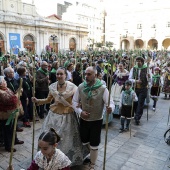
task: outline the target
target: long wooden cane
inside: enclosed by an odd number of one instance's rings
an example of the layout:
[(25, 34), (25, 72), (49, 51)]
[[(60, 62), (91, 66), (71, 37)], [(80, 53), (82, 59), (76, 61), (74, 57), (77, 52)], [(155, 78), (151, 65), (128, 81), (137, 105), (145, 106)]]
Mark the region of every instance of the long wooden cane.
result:
[(167, 126), (169, 125), (170, 113), (170, 106), (169, 109), (169, 113), (168, 117)]
[[(149, 63), (148, 58), (149, 60), (148, 50), (147, 52), (147, 73), (148, 75), (149, 73)], [(148, 96), (149, 90), (148, 91), (149, 88), (149, 78), (147, 74), (147, 96), (148, 98), (149, 94)], [(147, 104), (147, 122), (149, 118), (149, 112), (148, 114), (149, 106), (149, 101)]]
[[(106, 113), (106, 118), (105, 129), (106, 131), (105, 138), (104, 153), (103, 169), (104, 170), (105, 170), (106, 158), (107, 143), (108, 128), (108, 119), (109, 115), (110, 114)], [(108, 104), (108, 108), (110, 106), (110, 102), (111, 90), (112, 81), (113, 67), (113, 60), (111, 60), (111, 71), (110, 82), (109, 93)], [(109, 72), (109, 70), (107, 73), (108, 76)]]
[[(15, 139), (16, 129), (17, 123), (19, 112), (20, 111), (17, 111), (15, 117), (14, 125), (13, 134), (11, 148), (10, 158), (9, 163), (9, 170), (12, 170), (12, 164), (13, 152)], [(20, 83), (18, 93), (18, 99), (17, 108), (19, 108), (20, 100), (21, 91), (23, 79), (21, 77), (20, 79)]]
[[(35, 131), (35, 114), (36, 106), (34, 101), (33, 103), (33, 127), (32, 142), (32, 161), (34, 158), (34, 145)], [(35, 66), (35, 58), (36, 57), (32, 56), (32, 62), (33, 66), (32, 69), (33, 79), (33, 83), (32, 94), (34, 98), (35, 96), (35, 86), (36, 77), (35, 73), (36, 75), (35, 71), (36, 73)]]
[[(132, 128), (131, 129), (132, 119), (132, 115), (134, 110), (133, 106), (134, 108), (134, 102), (132, 97), (132, 102), (131, 115), (130, 128), (130, 139), (131, 137), (131, 130)], [(136, 81), (137, 75), (135, 78), (134, 88), (134, 92), (135, 92), (136, 86)]]

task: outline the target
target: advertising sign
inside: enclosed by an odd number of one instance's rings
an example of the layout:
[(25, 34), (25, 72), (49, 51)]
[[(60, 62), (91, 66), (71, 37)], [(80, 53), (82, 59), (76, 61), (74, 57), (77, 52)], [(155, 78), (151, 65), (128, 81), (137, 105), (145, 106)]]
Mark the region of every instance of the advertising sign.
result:
[(9, 33), (9, 37), (10, 49), (11, 53), (16, 54), (18, 54), (19, 50), (19, 48), (21, 48), (20, 38), (20, 34), (16, 33)]

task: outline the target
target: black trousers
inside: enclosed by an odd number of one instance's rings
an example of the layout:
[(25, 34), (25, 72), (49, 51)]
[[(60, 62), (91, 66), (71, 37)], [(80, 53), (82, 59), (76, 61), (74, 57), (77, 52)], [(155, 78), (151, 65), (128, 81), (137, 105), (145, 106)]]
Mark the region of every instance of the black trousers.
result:
[(0, 120), (0, 122), (1, 128), (0, 126), (1, 129), (2, 137), (4, 141), (5, 148), (6, 150), (11, 149), (12, 141), (13, 133), (14, 123), (11, 122), (9, 125), (6, 125), (7, 120)]
[(27, 108), (28, 114), (28, 119), (31, 120), (33, 119), (33, 105), (31, 97), (28, 97), (29, 101)]
[(29, 117), (28, 112), (27, 102), (26, 99), (21, 99), (22, 106), (24, 111), (24, 114), (22, 120), (24, 122), (28, 122)]
[(140, 120), (143, 114), (143, 112), (145, 100), (147, 96), (147, 88), (140, 88), (142, 89), (136, 88), (135, 91), (136, 93), (138, 98), (138, 102), (134, 102), (134, 106), (135, 116), (135, 120)]
[(94, 121), (86, 121), (81, 118), (80, 119), (80, 135), (82, 143), (86, 144), (87, 143), (91, 144), (89, 145), (92, 146), (98, 146), (100, 143), (101, 132), (103, 119)]

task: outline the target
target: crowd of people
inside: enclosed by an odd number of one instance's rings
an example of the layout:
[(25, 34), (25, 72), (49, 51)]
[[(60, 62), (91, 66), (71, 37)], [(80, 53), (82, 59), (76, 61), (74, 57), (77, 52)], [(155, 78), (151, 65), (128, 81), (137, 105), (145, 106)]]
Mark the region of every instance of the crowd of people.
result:
[[(111, 54), (101, 54), (96, 56), (88, 57), (85, 53), (79, 56), (72, 54), (65, 60), (52, 55), (47, 59), (42, 59), (38, 56), (35, 57), (35, 63), (26, 55), (17, 57), (17, 61), (10, 60), (10, 56), (5, 56), (8, 58), (7, 63), (0, 63), (5, 68), (1, 69), (0, 84), (0, 143), (4, 146), (6, 151), (11, 152), (12, 139), (13, 133), (14, 122), (9, 120), (17, 108), (19, 103), (21, 114), (19, 118), (23, 123), (22, 127), (17, 125), (15, 137), (15, 144), (22, 144), (25, 142), (18, 139), (17, 133), (23, 131), (23, 128), (31, 128), (33, 119), (33, 103), (36, 103), (36, 111), (37, 115), (36, 120), (43, 119), (38, 145), (40, 151), (36, 155), (34, 160), (28, 170), (36, 168), (59, 169), (68, 170), (70, 166), (80, 165), (84, 163), (89, 164), (89, 169), (94, 170), (98, 154), (98, 147), (100, 143), (100, 139), (102, 124), (106, 124), (106, 114), (109, 114), (109, 122), (113, 120), (113, 115), (120, 115), (120, 133), (129, 131), (129, 126), (133, 117), (135, 125), (139, 126), (145, 104), (148, 104), (149, 98), (153, 99), (153, 111), (156, 111), (156, 105), (161, 91), (165, 94), (165, 99), (170, 99), (170, 58), (168, 55), (164, 56), (160, 54), (153, 58), (151, 53), (133, 56), (126, 52), (121, 55), (109, 52)], [(17, 96), (20, 80), (23, 79), (21, 95)], [(33, 97), (33, 82), (34, 74), (36, 79), (35, 90), (35, 97)], [(33, 68), (34, 64), (36, 69), (35, 74)], [(14, 147), (12, 152), (17, 152)]]

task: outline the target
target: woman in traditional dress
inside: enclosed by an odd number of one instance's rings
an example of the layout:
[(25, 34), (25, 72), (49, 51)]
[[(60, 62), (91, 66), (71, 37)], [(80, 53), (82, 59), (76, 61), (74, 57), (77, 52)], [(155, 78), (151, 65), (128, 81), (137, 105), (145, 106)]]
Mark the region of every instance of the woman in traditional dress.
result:
[[(60, 66), (56, 72), (57, 79), (58, 81), (54, 83), (49, 86), (49, 93), (47, 98), (46, 99), (42, 99), (32, 98), (33, 102), (36, 102), (38, 106), (39, 105), (50, 103), (54, 99), (54, 103), (50, 105), (50, 109), (41, 129), (41, 133), (52, 128), (54, 128), (61, 138), (61, 142), (58, 144), (58, 148), (70, 159), (72, 163), (71, 166), (80, 165), (83, 163), (83, 158), (87, 155), (82, 156), (86, 148), (84, 148), (81, 142), (81, 141), (78, 128), (78, 123), (76, 115), (73, 108), (72, 107), (72, 98), (77, 88), (78, 87), (69, 81), (65, 81), (66, 79), (67, 73), (65, 68), (61, 67)], [(88, 155), (88, 150), (87, 153)]]
[(165, 93), (165, 99), (167, 99), (167, 95), (169, 94), (169, 99), (170, 97), (170, 61), (167, 65), (166, 69), (165, 67), (164, 78), (164, 84), (162, 90), (163, 93)]
[(156, 109), (156, 105), (158, 100), (158, 98), (160, 94), (161, 83), (160, 68), (158, 67), (157, 66), (154, 70), (154, 74), (152, 76), (151, 86), (151, 90), (150, 95), (152, 96), (150, 96), (153, 100), (153, 111), (157, 110)]
[(114, 114), (120, 115), (119, 114), (119, 109), (120, 95), (123, 88), (126, 80), (128, 80), (129, 74), (129, 73), (125, 68), (125, 64), (120, 62), (118, 66), (118, 70), (115, 73), (113, 77), (114, 83), (111, 88), (111, 95), (113, 98), (113, 100), (115, 104), (115, 109), (113, 113)]

